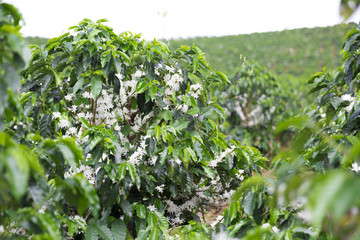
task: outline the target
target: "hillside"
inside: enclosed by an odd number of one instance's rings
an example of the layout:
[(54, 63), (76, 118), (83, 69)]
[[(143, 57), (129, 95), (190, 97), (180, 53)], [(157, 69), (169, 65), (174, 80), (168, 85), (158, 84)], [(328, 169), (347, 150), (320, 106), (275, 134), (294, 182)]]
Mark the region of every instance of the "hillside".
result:
[(230, 75), (240, 66), (240, 54), (250, 60), (254, 60), (265, 66), (272, 72), (282, 78), (291, 76), (305, 80), (316, 72), (321, 71), (324, 66), (328, 65), (328, 69), (333, 69), (341, 63), (341, 56), (339, 50), (342, 44), (344, 35), (346, 32), (356, 26), (355, 24), (343, 24), (327, 27), (308, 28), (292, 30), (287, 30), (276, 32), (258, 33), (218, 37), (200, 37), (196, 38), (171, 40), (170, 45), (172, 49), (176, 48), (181, 45), (190, 45), (194, 44), (203, 50), (206, 54), (207, 59), (213, 67)]
[[(274, 32), (246, 34), (220, 37), (202, 37), (183, 39), (169, 40), (170, 46), (173, 50), (181, 45), (190, 45), (194, 44), (203, 50), (206, 54), (207, 59), (213, 67), (231, 76), (240, 66), (240, 55), (244, 56), (249, 60), (254, 60), (265, 66), (279, 77), (283, 79), (297, 79), (302, 82), (309, 78), (314, 73), (322, 70), (323, 67), (327, 65), (329, 69), (333, 69), (341, 63), (340, 51), (344, 35), (347, 31), (356, 26), (355, 24), (341, 24), (328, 27), (307, 28)], [(35, 44), (40, 45), (46, 43), (47, 39), (36, 37), (29, 37), (25, 40), (30, 44)]]

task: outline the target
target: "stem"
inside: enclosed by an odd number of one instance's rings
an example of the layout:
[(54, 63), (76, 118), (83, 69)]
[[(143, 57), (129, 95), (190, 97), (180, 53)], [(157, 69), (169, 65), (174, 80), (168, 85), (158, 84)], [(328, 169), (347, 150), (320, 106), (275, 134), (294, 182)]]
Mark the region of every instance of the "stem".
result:
[(88, 213), (84, 219), (86, 223), (87, 218), (90, 216), (91, 212), (91, 210), (89, 210)]
[(92, 110), (93, 118), (92, 121), (94, 126), (95, 122), (96, 110), (97, 105), (96, 107), (97, 103), (96, 105), (97, 102), (93, 99), (92, 100)]

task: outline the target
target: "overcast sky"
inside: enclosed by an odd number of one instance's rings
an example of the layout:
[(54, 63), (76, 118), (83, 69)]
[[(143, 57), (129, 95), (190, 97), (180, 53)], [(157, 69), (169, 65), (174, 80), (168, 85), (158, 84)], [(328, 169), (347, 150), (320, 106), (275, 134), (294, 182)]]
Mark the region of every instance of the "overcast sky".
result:
[[(110, 21), (106, 24), (114, 29), (115, 33), (126, 31), (131, 31), (135, 33), (142, 33), (145, 39), (176, 38), (182, 37), (234, 35), (248, 33), (274, 31), (297, 28), (334, 25), (342, 22), (339, 13), (339, 0), (116, 0), (28, 0), (6, 0), (4, 1), (13, 4), (21, 11), (26, 24), (21, 31), (26, 36), (56, 37), (65, 32), (71, 26), (75, 25), (84, 18), (95, 20), (105, 18)], [(166, 17), (162, 14), (166, 12)]]

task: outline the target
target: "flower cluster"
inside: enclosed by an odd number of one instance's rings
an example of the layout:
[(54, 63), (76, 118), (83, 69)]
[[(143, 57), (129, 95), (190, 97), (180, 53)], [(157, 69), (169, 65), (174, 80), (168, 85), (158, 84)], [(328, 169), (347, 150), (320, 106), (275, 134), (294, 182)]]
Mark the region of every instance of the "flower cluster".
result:
[(345, 94), (341, 96), (341, 99), (344, 101), (348, 101), (349, 103), (347, 107), (345, 107), (345, 109), (348, 113), (349, 112), (351, 111), (353, 107), (355, 102), (355, 98), (348, 94)]
[(218, 156), (214, 159), (209, 162), (208, 166), (212, 168), (213, 168), (217, 167), (218, 163), (220, 163), (227, 155), (231, 154), (233, 156), (235, 154), (234, 149), (235, 151), (235, 146), (230, 146), (232, 147), (228, 148), (225, 150)]
[(65, 171), (64, 177), (65, 179), (71, 177), (77, 173), (81, 173), (86, 177), (90, 184), (95, 185), (95, 181), (96, 175), (98, 171), (101, 168), (98, 168), (95, 172), (93, 168), (94, 167), (83, 165), (79, 165), (81, 166), (76, 169), (75, 170), (70, 167), (66, 173)]

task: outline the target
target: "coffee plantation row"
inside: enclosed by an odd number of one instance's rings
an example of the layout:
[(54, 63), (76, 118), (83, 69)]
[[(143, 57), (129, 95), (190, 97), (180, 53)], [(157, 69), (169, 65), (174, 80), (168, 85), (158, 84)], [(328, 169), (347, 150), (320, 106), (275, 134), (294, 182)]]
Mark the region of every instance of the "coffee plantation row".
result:
[[(221, 72), (212, 69), (203, 52), (197, 46), (181, 46), (173, 51), (162, 41), (144, 41), (139, 34), (128, 32), (117, 34), (102, 20), (94, 21), (85, 19), (61, 36), (51, 39), (43, 46), (32, 45), (29, 49), (20, 33), (21, 15), (14, 6), (0, 2), (0, 172), (0, 239), (244, 239), (356, 239), (360, 236), (359, 221), (360, 180), (358, 175), (360, 150), (359, 129), (360, 99), (358, 92), (360, 66), (359, 61), (360, 31), (357, 27), (344, 34), (343, 64), (336, 69), (315, 73), (309, 80), (313, 102), (302, 109), (302, 97), (294, 91), (285, 90), (276, 78), (261, 65), (244, 59), (233, 77), (229, 78)], [(213, 211), (225, 203), (226, 209), (218, 212)]]

